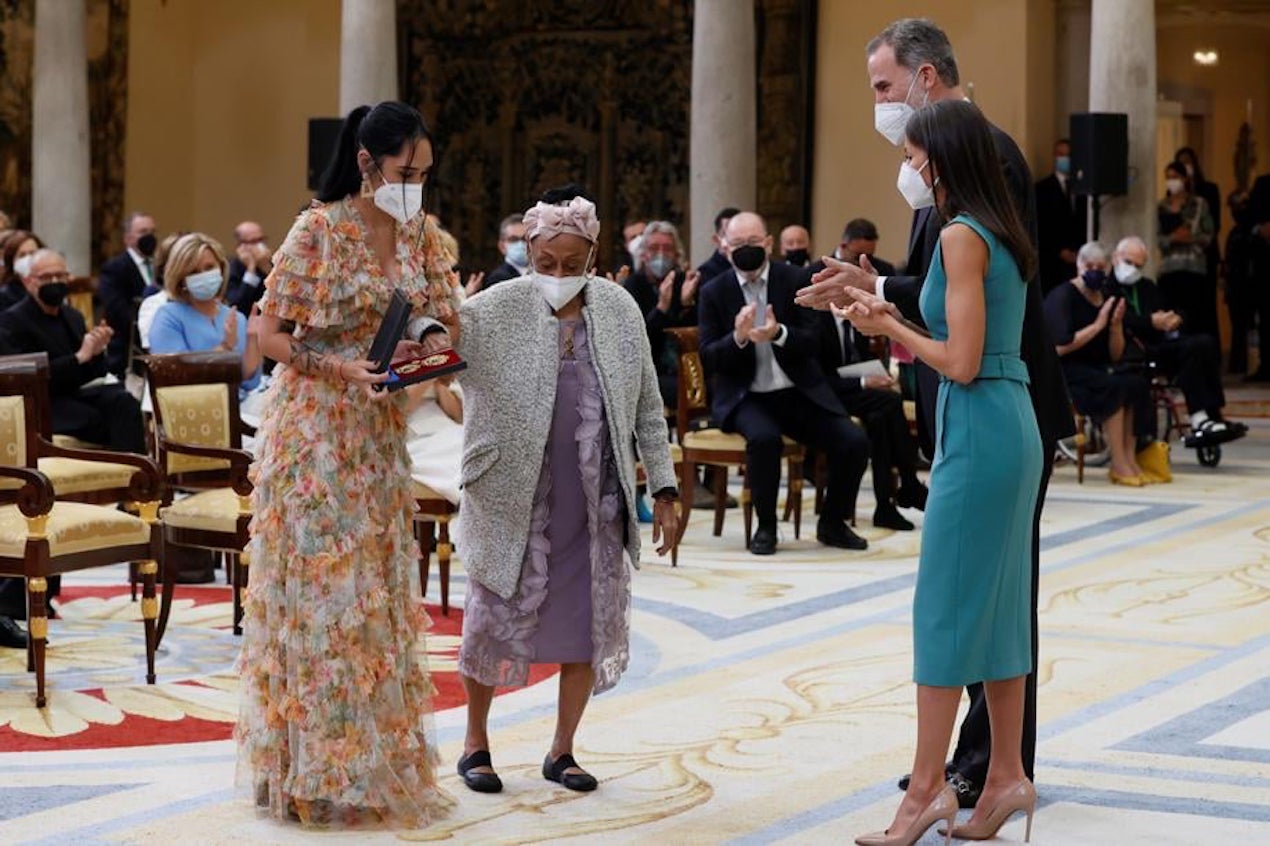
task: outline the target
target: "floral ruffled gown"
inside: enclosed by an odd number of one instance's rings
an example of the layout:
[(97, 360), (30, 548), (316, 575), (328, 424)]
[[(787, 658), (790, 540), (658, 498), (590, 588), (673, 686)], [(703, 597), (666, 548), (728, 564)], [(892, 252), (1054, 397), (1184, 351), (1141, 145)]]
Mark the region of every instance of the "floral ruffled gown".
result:
[[(377, 817), (394, 825), (419, 826), (449, 802), (435, 785), (436, 747), (431, 731), (431, 688), (422, 636), (430, 623), (421, 602), (412, 524), (414, 508), (402, 397), (372, 404), (358, 388), (282, 366), (273, 380), (257, 436), (248, 588), (241, 659), (242, 703), (236, 734), (240, 753), (239, 779), (275, 817), (299, 816), (305, 822), (333, 823)], [(353, 359), (365, 357), (394, 288), (362, 238), (364, 223), (348, 199), (303, 212), (280, 249), (261, 306), (263, 312), (297, 323), (296, 335), (312, 349)], [(457, 285), (434, 229), (419, 218), (398, 229), (399, 287), (421, 314), (426, 302), (457, 298)]]

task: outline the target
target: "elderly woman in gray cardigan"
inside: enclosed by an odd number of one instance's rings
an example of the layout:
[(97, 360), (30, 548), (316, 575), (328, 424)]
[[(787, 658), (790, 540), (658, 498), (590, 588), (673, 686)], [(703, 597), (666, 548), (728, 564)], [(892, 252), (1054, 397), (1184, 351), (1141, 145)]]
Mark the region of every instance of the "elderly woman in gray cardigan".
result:
[(495, 686), (525, 685), (531, 663), (561, 664), (557, 729), (543, 768), (543, 776), (573, 790), (593, 790), (598, 782), (571, 757), (574, 735), (591, 694), (613, 687), (628, 665), (632, 565), (638, 565), (640, 535), (635, 513), (637, 449), (655, 498), (653, 540), (665, 555), (677, 534), (676, 487), (658, 383), (640, 311), (626, 290), (592, 274), (599, 229), (594, 203), (576, 195), (562, 204), (539, 203), (524, 215), (532, 272), (468, 299), (448, 328), (469, 368), (460, 376), (466, 399), (460, 546), (469, 580), (459, 664), (468, 697), (468, 727), (459, 772), (469, 789), (496, 793), (503, 787), (491, 764), (487, 723)]

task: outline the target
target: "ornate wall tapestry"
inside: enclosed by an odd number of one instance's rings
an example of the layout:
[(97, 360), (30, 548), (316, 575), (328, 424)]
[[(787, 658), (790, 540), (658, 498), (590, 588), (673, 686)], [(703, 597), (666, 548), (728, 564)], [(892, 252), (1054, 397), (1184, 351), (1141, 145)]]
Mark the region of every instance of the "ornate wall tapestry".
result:
[[(86, 0), (89, 118), (92, 193), (92, 257), (97, 264), (117, 248), (123, 214), (124, 164), (127, 88), (127, 25), (129, 0)], [(0, 77), (6, 82), (0, 89), (0, 208), (8, 213), (21, 228), (31, 226), (31, 142), (34, 0), (0, 0)]]
[[(437, 211), (460, 242), (464, 268), (491, 268), (500, 261), (495, 245), (498, 220), (524, 208), (546, 188), (576, 180), (595, 193), (606, 228), (600, 254), (600, 267), (610, 267), (620, 247), (620, 225), (628, 219), (662, 217), (686, 225), (688, 217), (688, 171), (693, 3), (685, 0), (562, 0), (549, 4), (488, 0), (397, 0), (402, 98), (418, 105), (436, 130), (440, 155), (437, 165)], [(809, 197), (810, 98), (815, 59), (804, 47), (814, 41), (815, 0), (757, 0), (757, 21), (760, 207), (775, 225), (805, 220)]]

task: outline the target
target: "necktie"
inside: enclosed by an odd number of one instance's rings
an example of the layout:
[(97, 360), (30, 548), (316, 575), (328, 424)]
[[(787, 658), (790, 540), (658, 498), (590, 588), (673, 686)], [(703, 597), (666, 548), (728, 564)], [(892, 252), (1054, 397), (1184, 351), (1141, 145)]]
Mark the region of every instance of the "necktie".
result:
[(853, 331), (850, 323), (844, 321), (842, 328), (843, 358), (844, 364), (850, 365), (856, 363), (856, 350), (853, 338)]
[(148, 257), (143, 261), (146, 280), (147, 285), (154, 285), (154, 279), (153, 264), (151, 259)]

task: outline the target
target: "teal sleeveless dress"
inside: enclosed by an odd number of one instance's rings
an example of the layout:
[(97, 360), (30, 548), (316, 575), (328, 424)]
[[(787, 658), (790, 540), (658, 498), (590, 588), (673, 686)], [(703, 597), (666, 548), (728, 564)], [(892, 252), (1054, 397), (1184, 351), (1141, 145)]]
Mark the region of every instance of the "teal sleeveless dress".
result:
[[(934, 686), (960, 686), (977, 682), (1011, 678), (1031, 672), (1031, 557), (1033, 517), (1042, 470), (1042, 446), (1028, 388), (1028, 373), (1019, 353), (1027, 287), (1010, 252), (990, 231), (970, 216), (959, 215), (947, 224), (962, 223), (973, 229), (988, 245), (991, 261), (984, 281), (986, 314), (984, 354), (976, 380), (964, 386), (941, 377), (936, 408), (936, 451), (932, 467), (913, 611), (915, 683)], [(947, 282), (940, 246), (936, 246), (918, 305), (934, 339), (947, 341), (949, 333), (945, 305)]]

